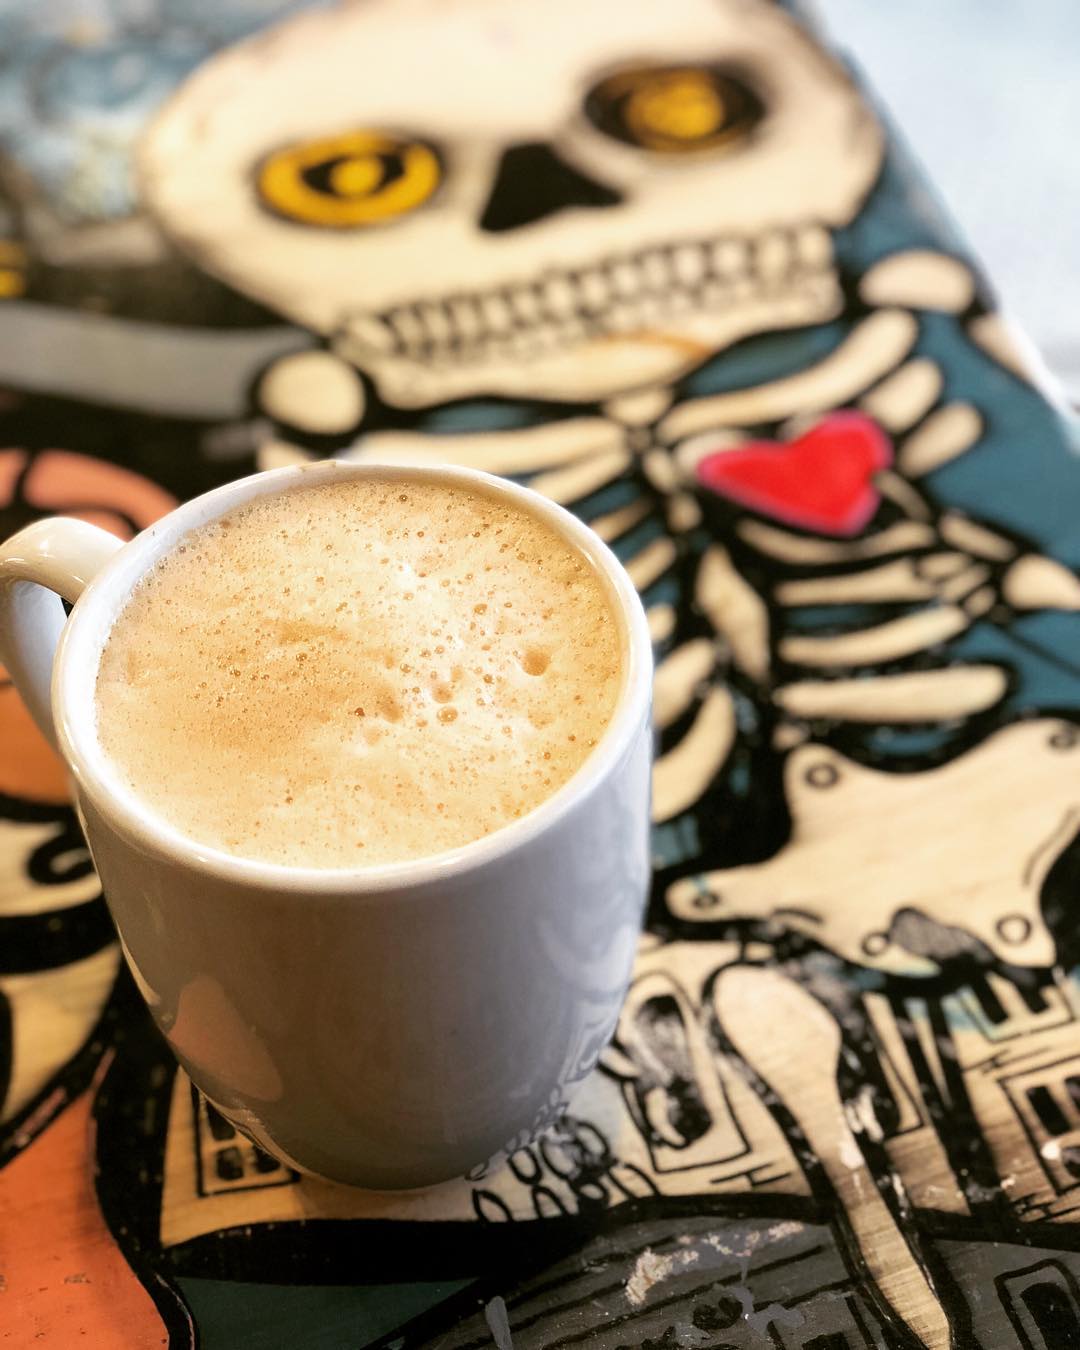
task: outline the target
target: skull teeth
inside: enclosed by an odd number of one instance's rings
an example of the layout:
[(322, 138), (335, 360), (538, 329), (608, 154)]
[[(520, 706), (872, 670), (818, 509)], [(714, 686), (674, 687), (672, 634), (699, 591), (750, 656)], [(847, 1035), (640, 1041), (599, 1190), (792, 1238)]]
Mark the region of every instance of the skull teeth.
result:
[(543, 308), (546, 315), (556, 321), (569, 318), (577, 311), (577, 297), (571, 275), (557, 275), (550, 278), (544, 283), (542, 293)]
[(671, 264), (671, 254), (669, 250), (653, 249), (641, 255), (640, 266), (646, 288), (649, 292), (663, 294), (671, 288), (675, 281)]
[(785, 278), (794, 259), (793, 241), (786, 233), (777, 231), (764, 236), (757, 245), (755, 257), (758, 272), (767, 281), (776, 281)]
[(813, 222), (799, 227), (771, 230), (756, 238), (726, 237), (661, 246), (606, 260), (596, 266), (547, 272), (537, 281), (396, 306), (379, 314), (358, 314), (346, 324), (350, 337), (369, 354), (445, 364), (463, 364), (510, 357), (524, 361), (593, 336), (626, 334), (676, 316), (738, 304), (761, 294), (774, 296), (788, 287), (808, 292), (829, 284), (834, 274), (832, 237), (826, 228)]
[(704, 250), (700, 246), (682, 245), (673, 250), (672, 258), (676, 287), (693, 288), (702, 280), (706, 269), (706, 259)]
[(640, 280), (638, 271), (634, 263), (628, 260), (621, 260), (610, 264), (607, 269), (614, 291), (620, 299), (629, 300), (636, 296), (640, 288)]
[(709, 250), (710, 272), (718, 278), (732, 280), (747, 273), (751, 265), (751, 251), (749, 241), (742, 239), (722, 239), (712, 244)]
[(517, 287), (510, 292), (508, 298), (511, 311), (519, 328), (527, 330), (539, 325), (543, 317), (541, 296), (537, 289), (532, 287)]
[(600, 268), (585, 272), (578, 278), (577, 293), (582, 308), (589, 314), (602, 314), (610, 304), (612, 293), (609, 279)]
[(469, 297), (457, 297), (450, 301), (447, 310), (452, 332), (451, 341), (471, 342), (479, 338), (484, 329), (483, 320), (477, 300)]
[(813, 270), (825, 269), (831, 266), (833, 253), (831, 236), (825, 227), (818, 225), (810, 225), (797, 232), (797, 248), (800, 262), (803, 266)]
[(480, 303), (481, 313), (489, 331), (502, 338), (508, 336), (515, 328), (514, 316), (504, 295), (497, 293), (490, 293), (482, 298)]

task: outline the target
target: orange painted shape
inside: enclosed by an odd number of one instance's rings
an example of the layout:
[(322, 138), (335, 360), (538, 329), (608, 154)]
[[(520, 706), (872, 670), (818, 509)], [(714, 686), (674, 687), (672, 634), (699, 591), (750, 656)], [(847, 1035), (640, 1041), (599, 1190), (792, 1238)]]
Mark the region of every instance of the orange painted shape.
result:
[(70, 1106), (0, 1173), (0, 1347), (42, 1346), (42, 1350), (71, 1350), (79, 1345), (101, 1350), (159, 1350), (168, 1343), (167, 1331), (149, 1295), (133, 1273), (107, 1229), (92, 1186), (92, 1088)]
[(37, 456), (27, 476), (23, 490), (27, 502), (40, 510), (62, 512), (80, 508), (114, 508), (125, 513), (143, 529), (175, 506), (176, 498), (138, 473), (91, 457), (64, 450), (49, 450)]
[(6, 505), (13, 497), (18, 477), (26, 462), (26, 451), (8, 448), (0, 451), (0, 505)]
[[(35, 459), (22, 487), (26, 503), (41, 512), (61, 512), (79, 517), (126, 539), (131, 535), (128, 518), (143, 529), (178, 504), (171, 494), (136, 472), (81, 454), (56, 449), (42, 452)], [(0, 793), (41, 803), (60, 804), (69, 800), (68, 780), (60, 762), (34, 724), (0, 666)], [(0, 449), (0, 505), (10, 502), (28, 456), (22, 449)]]
[(67, 777), (61, 762), (39, 731), (13, 685), (4, 678), (0, 667), (0, 726), (3, 742), (0, 758), (0, 793), (48, 804), (62, 804), (68, 800), (69, 792)]

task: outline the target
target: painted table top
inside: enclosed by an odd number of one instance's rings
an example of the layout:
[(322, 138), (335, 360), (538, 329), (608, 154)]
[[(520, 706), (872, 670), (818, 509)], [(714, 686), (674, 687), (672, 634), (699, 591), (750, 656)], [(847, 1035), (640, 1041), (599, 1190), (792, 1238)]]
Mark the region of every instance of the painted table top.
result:
[(1080, 817), (1080, 459), (978, 270), (859, 84), (779, 6), (766, 1), (368, 0), (328, 5), (155, 3), (7, 7), (0, 19), (0, 481), (3, 531), (60, 510), (131, 536), (179, 500), (257, 468), (323, 456), (469, 463), (513, 476), (575, 509), (615, 547), (643, 595), (656, 645), (655, 879), (634, 980), (610, 1045), (566, 1115), (534, 1145), (435, 1191), (382, 1197), (302, 1179), (257, 1150), (198, 1098), (152, 1027), (126, 972), (56, 765), (6, 684), (0, 690), (0, 1340), (59, 1347), (552, 1347), (1053, 1348), (1080, 1344), (1080, 994), (1074, 914)]

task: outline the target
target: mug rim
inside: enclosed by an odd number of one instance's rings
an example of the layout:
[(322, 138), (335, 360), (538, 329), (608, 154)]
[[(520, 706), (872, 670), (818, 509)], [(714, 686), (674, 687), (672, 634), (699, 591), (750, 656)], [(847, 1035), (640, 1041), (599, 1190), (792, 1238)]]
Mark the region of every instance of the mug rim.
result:
[[(564, 507), (518, 483), (477, 469), (447, 464), (412, 464), (328, 459), (262, 471), (222, 485), (184, 503), (122, 545), (76, 600), (57, 647), (52, 677), (51, 698), (59, 748), (80, 794), (88, 798), (111, 826), (153, 854), (242, 886), (291, 893), (380, 893), (391, 888), (417, 888), (505, 858), (556, 825), (612, 771), (627, 750), (651, 705), (652, 648), (642, 601), (614, 552), (582, 521)], [(558, 789), (521, 817), (456, 848), (407, 860), (350, 868), (302, 867), (242, 857), (208, 845), (178, 829), (125, 785), (100, 744), (96, 729), (95, 689), (101, 654), (120, 610), (149, 568), (173, 549), (182, 535), (260, 496), (310, 483), (360, 477), (393, 481), (407, 479), (463, 485), (510, 501), (539, 517), (580, 550), (602, 578), (623, 634), (624, 670), (615, 706), (594, 750)]]

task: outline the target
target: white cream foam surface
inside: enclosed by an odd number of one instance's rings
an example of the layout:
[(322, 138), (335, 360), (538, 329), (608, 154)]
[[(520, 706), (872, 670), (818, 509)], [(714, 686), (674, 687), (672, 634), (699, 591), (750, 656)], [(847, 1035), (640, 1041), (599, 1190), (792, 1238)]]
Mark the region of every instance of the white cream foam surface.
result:
[(113, 626), (98, 670), (96, 706), (99, 742), (133, 792), (188, 837), (233, 854), (291, 866), (352, 868), (415, 859), (469, 843), (524, 815), (552, 794), (583, 764), (611, 717), (621, 684), (621, 636), (602, 580), (584, 554), (537, 516), (484, 491), (414, 481), (363, 478), (298, 488), (258, 499), (191, 533), (142, 580)]

